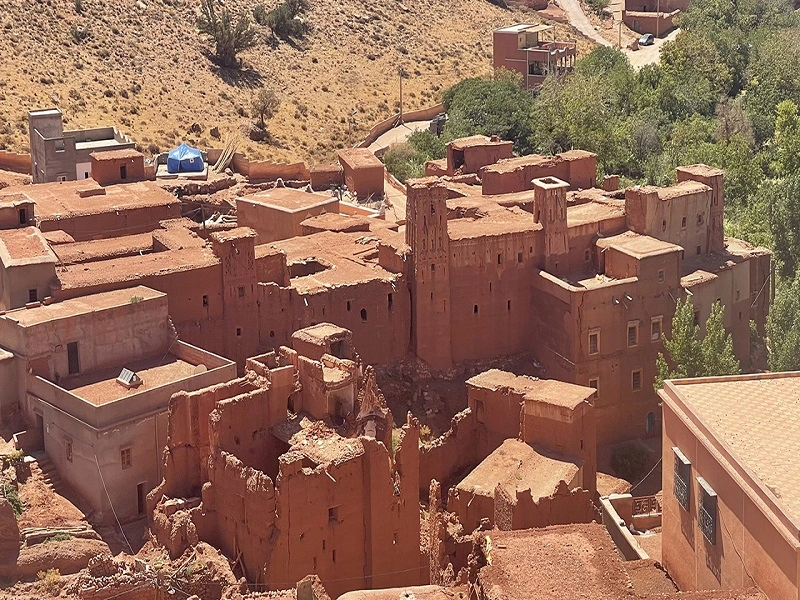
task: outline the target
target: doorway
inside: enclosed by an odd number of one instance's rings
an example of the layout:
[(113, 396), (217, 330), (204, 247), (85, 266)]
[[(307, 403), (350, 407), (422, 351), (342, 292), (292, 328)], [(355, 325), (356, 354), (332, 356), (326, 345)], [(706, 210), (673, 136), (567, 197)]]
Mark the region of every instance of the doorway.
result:
[(43, 415), (37, 413), (35, 414), (36, 428), (36, 446), (35, 450), (45, 450), (44, 439), (44, 426)]
[(71, 342), (67, 344), (68, 362), (68, 374), (76, 374), (80, 372), (80, 366), (78, 350), (78, 342)]
[(127, 178), (127, 169), (126, 165), (121, 165), (120, 168), (120, 179), (122, 180), (126, 180)]
[(145, 513), (146, 505), (146, 484), (144, 482), (137, 484), (137, 514), (142, 515)]
[(646, 435), (650, 436), (654, 435), (656, 427), (656, 418), (654, 412), (650, 411), (647, 415), (646, 420)]

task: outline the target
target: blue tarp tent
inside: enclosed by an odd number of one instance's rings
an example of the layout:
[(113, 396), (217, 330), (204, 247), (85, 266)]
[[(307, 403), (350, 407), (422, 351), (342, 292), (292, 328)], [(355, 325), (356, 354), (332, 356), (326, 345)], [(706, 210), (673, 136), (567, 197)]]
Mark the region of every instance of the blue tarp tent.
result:
[(167, 169), (169, 173), (188, 172), (202, 172), (204, 168), (204, 164), (200, 150), (193, 148), (183, 142), (176, 148), (169, 152), (167, 162)]

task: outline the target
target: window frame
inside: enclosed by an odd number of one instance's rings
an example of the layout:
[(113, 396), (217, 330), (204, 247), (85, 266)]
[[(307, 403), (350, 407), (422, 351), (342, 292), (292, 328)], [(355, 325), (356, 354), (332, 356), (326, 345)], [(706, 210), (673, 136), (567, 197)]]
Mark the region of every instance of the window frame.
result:
[[(637, 392), (641, 391), (643, 388), (643, 384), (642, 380), (643, 372), (641, 368), (631, 370), (631, 387), (632, 391)], [(638, 373), (638, 387), (636, 387), (635, 382), (635, 378)]]
[(599, 376), (596, 376), (589, 379), (588, 383), (588, 387), (592, 388), (593, 387), (595, 391), (592, 397), (595, 400), (599, 398)]
[(692, 474), (691, 463), (678, 447), (674, 446), (672, 449), (674, 457), (673, 472), (673, 496), (683, 510), (688, 512), (690, 509), (690, 503), (691, 487), (690, 483)]
[[(628, 321), (626, 332), (626, 344), (628, 348), (638, 347), (639, 343), (639, 327), (640, 323), (638, 320)], [(633, 343), (631, 343), (631, 331), (634, 331)]]
[[(589, 330), (588, 337), (588, 355), (596, 355), (600, 354), (600, 328), (594, 328)], [(592, 352), (592, 337), (596, 335), (596, 339), (595, 348)]]
[[(651, 326), (650, 337), (651, 341), (660, 341), (661, 337), (663, 333), (663, 315), (658, 315), (651, 318)], [(658, 333), (654, 338), (653, 327), (657, 322), (658, 326)]]
[(130, 446), (120, 448), (120, 462), (122, 470), (126, 470), (132, 467), (132, 447)]

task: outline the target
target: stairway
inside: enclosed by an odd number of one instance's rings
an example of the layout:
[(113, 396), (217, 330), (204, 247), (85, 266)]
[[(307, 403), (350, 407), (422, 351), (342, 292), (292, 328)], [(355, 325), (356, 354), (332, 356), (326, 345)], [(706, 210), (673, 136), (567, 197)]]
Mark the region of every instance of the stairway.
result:
[(45, 452), (37, 452), (32, 455), (36, 460), (31, 465), (31, 475), (39, 475), (46, 485), (55, 493), (64, 496), (65, 494), (64, 483), (55, 465)]

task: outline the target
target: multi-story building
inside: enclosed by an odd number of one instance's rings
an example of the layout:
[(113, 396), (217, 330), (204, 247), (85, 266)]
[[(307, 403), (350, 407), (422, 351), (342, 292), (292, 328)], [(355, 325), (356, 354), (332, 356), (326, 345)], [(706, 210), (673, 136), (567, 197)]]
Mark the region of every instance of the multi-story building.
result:
[(772, 600), (797, 599), (800, 587), (800, 471), (796, 458), (800, 449), (800, 378), (797, 373), (770, 373), (764, 374), (667, 381), (659, 395), (663, 402), (663, 528), (662, 549), (664, 566), (681, 590), (739, 589), (756, 585)]
[[(573, 40), (569, 41), (555, 41), (555, 27), (551, 25), (514, 24), (516, 25), (499, 28), (493, 31), (493, 65), (495, 69), (505, 69), (518, 72), (522, 75), (522, 83), (525, 88), (533, 88), (541, 85), (548, 75), (561, 75), (573, 71), (577, 57), (577, 42)], [(552, 40), (544, 39), (552, 34)]]

